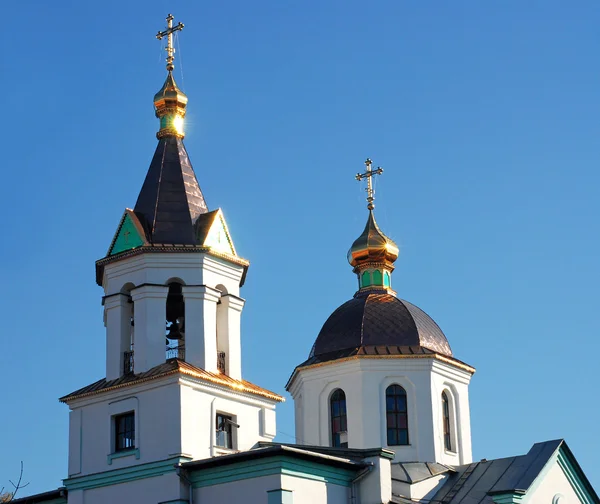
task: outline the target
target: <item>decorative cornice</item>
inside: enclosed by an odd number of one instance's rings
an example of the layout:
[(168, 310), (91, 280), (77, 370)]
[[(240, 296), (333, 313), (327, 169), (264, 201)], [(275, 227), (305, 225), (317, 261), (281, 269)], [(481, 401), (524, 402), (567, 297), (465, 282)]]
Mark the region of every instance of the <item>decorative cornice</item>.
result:
[(154, 244), (143, 246), (121, 252), (111, 256), (107, 256), (96, 261), (96, 281), (99, 286), (102, 286), (102, 278), (105, 265), (132, 257), (148, 253), (162, 253), (166, 252), (181, 253), (205, 253), (208, 255), (226, 260), (232, 263), (243, 267), (244, 269), (240, 282), (240, 286), (243, 286), (250, 262), (243, 258), (214, 250), (210, 247), (204, 247), (196, 245), (187, 245), (181, 244), (177, 245), (161, 244)]
[(194, 245), (185, 245), (154, 244), (147, 245), (121, 252), (112, 256), (105, 257), (96, 261), (96, 266), (103, 266), (109, 263), (145, 253), (156, 253), (167, 252), (188, 253), (202, 252), (213, 256), (225, 259), (241, 266), (249, 266), (250, 262), (246, 259), (221, 252), (215, 251), (210, 247), (206, 247)]
[(160, 140), (161, 138), (168, 137), (176, 137), (182, 139), (186, 136), (182, 133), (173, 128), (163, 128), (156, 133), (156, 138)]
[(68, 395), (60, 398), (59, 401), (67, 404), (73, 401), (106, 392), (133, 386), (155, 380), (161, 378), (180, 374), (203, 380), (228, 388), (237, 392), (242, 392), (260, 396), (279, 402), (284, 402), (285, 398), (277, 394), (253, 385), (243, 381), (236, 380), (232, 378), (223, 378), (216, 374), (209, 373), (200, 369), (196, 370), (190, 365), (178, 361), (178, 366), (173, 369), (134, 380), (118, 383), (102, 388), (74, 395)]
[(429, 354), (409, 354), (379, 355), (354, 355), (333, 360), (326, 361), (299, 367), (294, 370), (285, 387), (289, 391), (292, 383), (300, 371), (319, 368), (325, 366), (362, 359), (428, 359), (437, 360), (445, 363), (465, 371), (472, 375), (476, 372), (475, 368), (455, 359), (435, 353)]

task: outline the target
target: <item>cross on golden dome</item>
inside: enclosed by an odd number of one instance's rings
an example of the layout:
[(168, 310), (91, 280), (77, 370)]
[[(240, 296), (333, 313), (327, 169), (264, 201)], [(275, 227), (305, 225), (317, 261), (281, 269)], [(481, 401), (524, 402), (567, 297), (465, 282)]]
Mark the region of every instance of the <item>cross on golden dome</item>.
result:
[(184, 28), (184, 24), (180, 22), (175, 26), (173, 26), (174, 15), (170, 14), (169, 13), (166, 19), (167, 23), (167, 29), (163, 31), (159, 31), (156, 36), (157, 40), (162, 40), (163, 37), (167, 37), (167, 46), (165, 50), (167, 51), (167, 57), (166, 59), (167, 63), (166, 67), (168, 71), (173, 71), (174, 67), (173, 63), (175, 50), (173, 46), (173, 33), (181, 30)]
[(366, 167), (366, 171), (362, 174), (358, 173), (355, 177), (359, 182), (366, 178), (367, 180), (367, 186), (366, 190), (367, 194), (368, 209), (373, 211), (374, 207), (374, 191), (372, 181), (372, 177), (375, 175), (379, 175), (383, 173), (383, 168), (379, 167), (372, 171), (372, 162), (368, 157), (365, 162)]

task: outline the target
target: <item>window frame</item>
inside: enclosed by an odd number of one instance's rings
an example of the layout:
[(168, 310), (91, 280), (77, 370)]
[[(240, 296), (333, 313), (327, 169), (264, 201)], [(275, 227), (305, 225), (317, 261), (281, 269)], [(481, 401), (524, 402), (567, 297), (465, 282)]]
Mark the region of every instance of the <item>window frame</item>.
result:
[[(408, 408), (408, 396), (405, 388), (397, 383), (391, 383), (385, 390), (385, 400), (386, 440), (387, 446), (406, 446), (410, 445), (409, 421)], [(404, 407), (402, 410), (400, 398), (404, 398)], [(390, 400), (387, 398), (391, 398), (393, 405), (390, 409)], [(404, 423), (405, 427), (399, 427)]]
[(114, 433), (113, 453), (120, 453), (136, 449), (136, 425), (135, 410), (132, 410), (113, 415)]
[[(343, 389), (339, 388), (335, 388), (332, 392), (329, 398), (329, 417), (330, 443), (332, 447), (344, 448), (348, 448), (348, 441), (342, 442), (340, 435), (342, 433), (347, 433), (347, 402), (346, 395)], [(335, 430), (335, 423), (339, 418), (339, 429)], [(337, 404), (337, 415), (335, 412), (334, 404)]]
[[(453, 392), (447, 388), (442, 391), (441, 398), (442, 434), (443, 445), (444, 449), (447, 453), (456, 454), (458, 445), (457, 431), (458, 427), (457, 423), (455, 407), (455, 396)], [(446, 415), (444, 398), (446, 400), (447, 408), (447, 417)]]
[[(233, 429), (236, 424), (234, 416), (230, 414), (222, 412), (216, 412), (215, 417), (215, 447), (219, 449), (230, 450), (236, 450), (236, 442)], [(224, 432), (226, 441), (225, 445), (219, 444), (219, 433)], [(219, 428), (224, 424), (224, 429)], [(218, 420), (222, 419), (221, 422)]]

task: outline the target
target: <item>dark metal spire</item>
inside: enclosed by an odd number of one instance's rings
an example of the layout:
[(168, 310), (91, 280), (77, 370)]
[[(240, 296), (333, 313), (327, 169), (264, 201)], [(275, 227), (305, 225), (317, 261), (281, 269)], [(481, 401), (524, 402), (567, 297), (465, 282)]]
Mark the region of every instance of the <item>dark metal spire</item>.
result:
[(197, 243), (195, 225), (200, 216), (209, 211), (181, 138), (168, 136), (160, 139), (135, 206), (134, 211), (144, 227), (148, 241), (154, 244), (192, 245)]

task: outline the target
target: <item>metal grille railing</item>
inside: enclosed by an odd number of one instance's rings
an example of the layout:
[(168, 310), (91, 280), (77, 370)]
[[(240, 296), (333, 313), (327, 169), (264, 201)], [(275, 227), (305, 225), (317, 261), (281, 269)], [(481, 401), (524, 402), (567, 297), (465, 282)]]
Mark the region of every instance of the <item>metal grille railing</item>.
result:
[(184, 345), (181, 345), (177, 346), (173, 346), (175, 347), (167, 346), (166, 349), (166, 359), (172, 359), (176, 358), (183, 361), (185, 360), (185, 347)]
[(129, 350), (131, 351), (125, 351), (123, 357), (123, 371), (124, 375), (134, 374), (134, 354), (133, 350)]
[(217, 355), (217, 365), (218, 369), (221, 373), (226, 374), (226, 356), (225, 352), (218, 352)]

